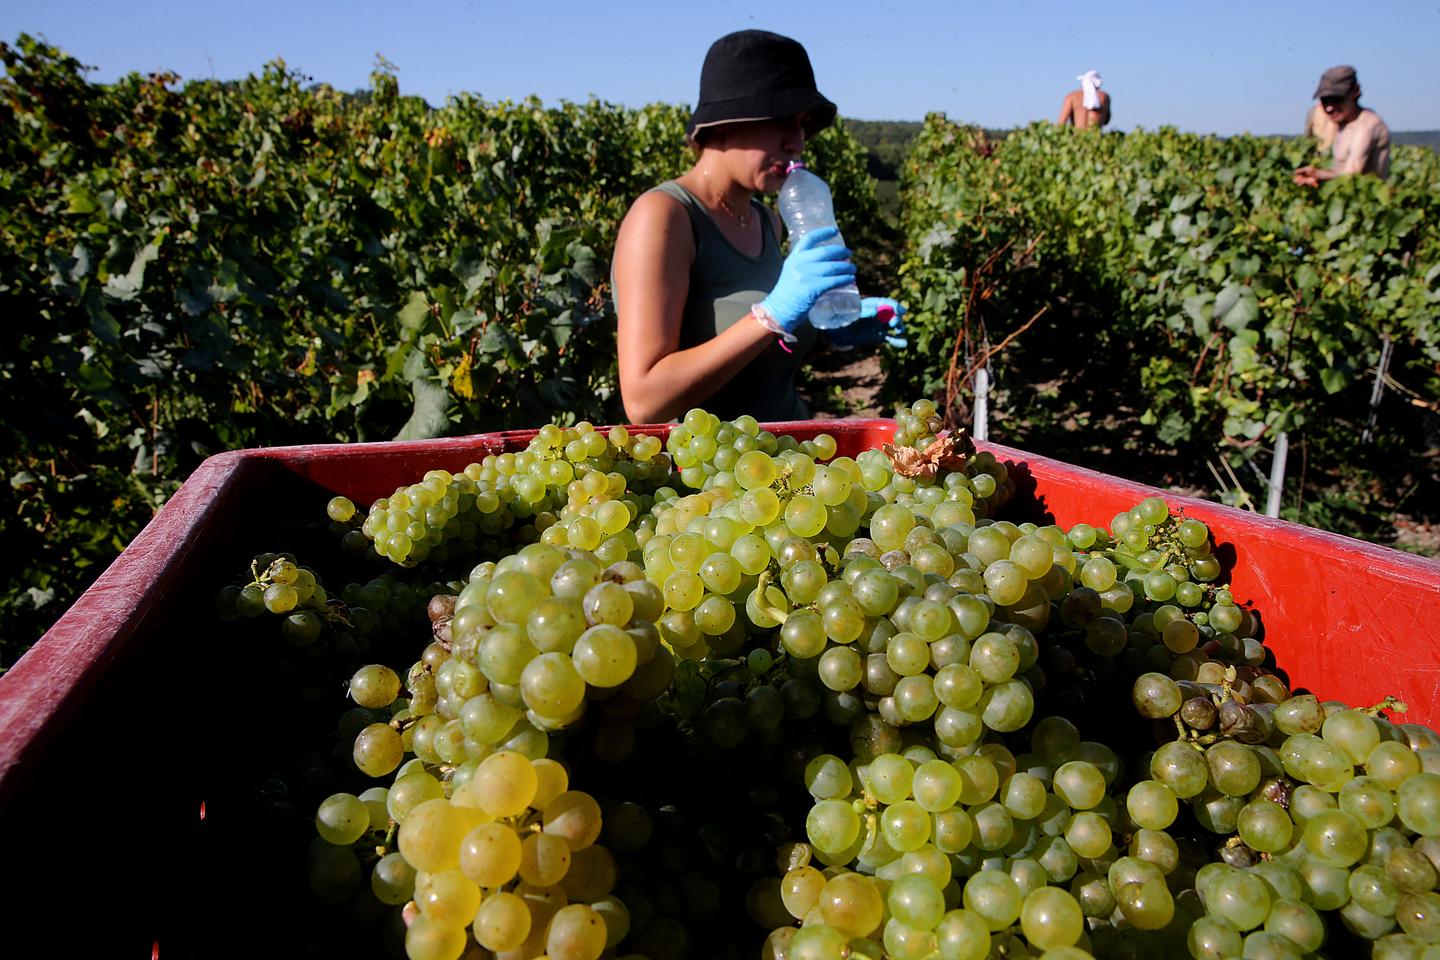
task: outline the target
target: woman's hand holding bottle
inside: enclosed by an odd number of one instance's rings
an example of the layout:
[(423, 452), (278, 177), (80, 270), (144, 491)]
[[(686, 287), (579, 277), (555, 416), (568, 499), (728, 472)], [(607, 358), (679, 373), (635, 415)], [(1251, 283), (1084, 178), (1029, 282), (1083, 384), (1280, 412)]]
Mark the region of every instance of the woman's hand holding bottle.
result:
[(855, 276), (855, 266), (850, 261), (850, 251), (842, 245), (831, 242), (840, 234), (837, 228), (829, 227), (810, 232), (798, 240), (783, 264), (776, 286), (752, 311), (762, 324), (786, 341), (794, 341), (794, 331), (807, 321), (810, 309), (822, 294), (852, 282)]

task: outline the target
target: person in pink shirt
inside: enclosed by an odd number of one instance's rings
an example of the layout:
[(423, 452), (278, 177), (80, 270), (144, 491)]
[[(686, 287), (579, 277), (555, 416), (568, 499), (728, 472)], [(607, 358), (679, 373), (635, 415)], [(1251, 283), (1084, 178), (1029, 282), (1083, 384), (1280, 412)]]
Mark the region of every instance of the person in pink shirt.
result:
[(1377, 113), (1359, 104), (1361, 90), (1354, 67), (1336, 66), (1325, 71), (1315, 91), (1322, 110), (1336, 123), (1337, 129), (1332, 146), (1333, 165), (1325, 169), (1307, 165), (1296, 170), (1293, 176), (1294, 182), (1303, 186), (1313, 187), (1340, 176), (1363, 173), (1375, 175), (1383, 179), (1388, 177), (1390, 153), (1390, 131)]

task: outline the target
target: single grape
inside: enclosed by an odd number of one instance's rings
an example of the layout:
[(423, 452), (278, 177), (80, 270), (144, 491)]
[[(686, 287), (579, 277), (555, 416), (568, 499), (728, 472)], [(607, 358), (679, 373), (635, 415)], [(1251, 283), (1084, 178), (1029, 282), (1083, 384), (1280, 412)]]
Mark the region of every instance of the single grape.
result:
[(781, 880), (781, 894), (784, 905), (791, 915), (797, 919), (802, 919), (814, 908), (818, 905), (821, 892), (827, 883), (827, 879), (821, 871), (812, 866), (802, 865), (789, 870)]
[[(934, 930), (945, 915), (945, 903), (942, 891), (930, 878), (917, 875), (905, 875), (891, 884), (886, 897), (890, 915), (909, 927), (921, 930)], [(875, 920), (878, 926), (880, 913), (877, 909)]]
[(1254, 850), (1264, 853), (1277, 853), (1287, 848), (1293, 833), (1294, 825), (1285, 809), (1269, 800), (1257, 799), (1246, 805), (1237, 816), (1237, 828), (1240, 838)]
[(807, 836), (816, 849), (827, 854), (836, 854), (850, 846), (859, 834), (861, 824), (858, 816), (848, 803), (838, 800), (821, 800), (812, 807), (806, 821)]
[(1053, 776), (1052, 790), (1074, 810), (1087, 810), (1096, 806), (1105, 795), (1106, 784), (1103, 774), (1092, 764), (1082, 761), (1070, 761), (1056, 769)]
[(370, 813), (364, 802), (354, 795), (347, 793), (337, 793), (328, 797), (320, 804), (316, 816), (317, 831), (329, 843), (341, 846), (349, 845), (359, 839), (370, 826)]
[(1076, 944), (1084, 930), (1084, 917), (1081, 907), (1070, 893), (1055, 887), (1043, 886), (1027, 895), (1022, 907), (1020, 919), (1021, 927), (1027, 939), (1032, 945), (1047, 951)]
[(1181, 708), (1183, 698), (1179, 686), (1169, 677), (1161, 673), (1151, 672), (1138, 677), (1132, 687), (1132, 700), (1142, 717), (1149, 719), (1161, 719), (1171, 716)]
[(1427, 837), (1440, 836), (1440, 774), (1425, 772), (1409, 777), (1400, 785), (1396, 793), (1398, 817), (1408, 829)]
[(963, 895), (964, 909), (980, 917), (992, 933), (1007, 928), (1019, 918), (1023, 905), (1024, 899), (1017, 885), (1007, 874), (990, 870), (982, 870), (971, 876), (964, 886)]

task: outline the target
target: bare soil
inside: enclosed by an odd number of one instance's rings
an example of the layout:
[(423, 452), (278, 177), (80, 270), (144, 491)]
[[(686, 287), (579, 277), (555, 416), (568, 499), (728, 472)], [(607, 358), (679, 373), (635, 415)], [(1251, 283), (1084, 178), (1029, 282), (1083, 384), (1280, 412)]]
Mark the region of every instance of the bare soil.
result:
[(877, 417), (890, 415), (890, 411), (884, 408), (879, 398), (884, 379), (878, 354), (872, 350), (856, 350), (848, 352), (831, 349), (822, 349), (810, 358), (808, 390), (802, 385), (814, 416), (818, 419), (841, 417)]

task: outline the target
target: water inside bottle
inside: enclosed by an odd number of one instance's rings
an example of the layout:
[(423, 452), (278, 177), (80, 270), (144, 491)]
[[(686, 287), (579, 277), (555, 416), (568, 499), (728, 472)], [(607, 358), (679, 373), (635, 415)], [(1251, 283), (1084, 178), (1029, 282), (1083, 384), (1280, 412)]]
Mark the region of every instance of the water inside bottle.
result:
[(860, 298), (857, 290), (853, 285), (847, 288), (841, 288), (823, 294), (812, 307), (808, 316), (812, 325), (818, 329), (832, 329), (848, 325), (859, 319), (860, 307)]

